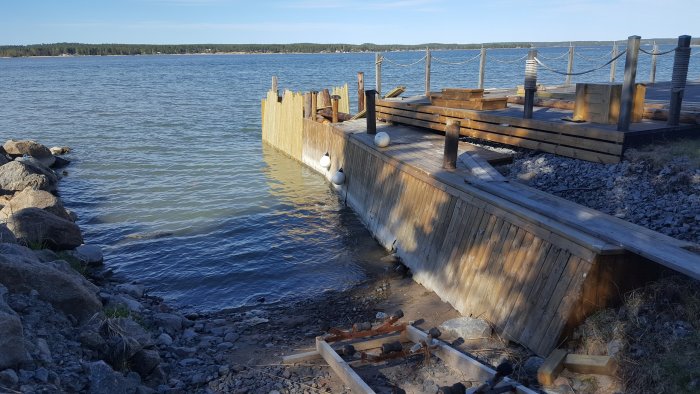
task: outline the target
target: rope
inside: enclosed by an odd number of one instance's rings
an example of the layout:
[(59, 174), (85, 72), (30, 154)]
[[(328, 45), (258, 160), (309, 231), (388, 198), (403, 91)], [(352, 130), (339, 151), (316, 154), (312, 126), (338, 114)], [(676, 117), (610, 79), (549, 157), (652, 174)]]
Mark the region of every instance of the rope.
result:
[(419, 63), (426, 59), (427, 55), (424, 55), (423, 57), (416, 61), (412, 63), (408, 64), (403, 64), (393, 61), (392, 60), (385, 57), (382, 57), (382, 60), (386, 60), (388, 62), (397, 66), (404, 67), (409, 67)]
[(567, 51), (560, 55), (555, 57), (551, 57), (540, 56), (542, 59), (547, 60), (558, 60), (563, 58), (569, 54), (569, 52)]
[(582, 75), (596, 71), (601, 69), (605, 67), (626, 53), (626, 49), (604, 64), (600, 66), (586, 71), (573, 73), (568, 73), (556, 70), (549, 67), (540, 61), (537, 57), (534, 59), (539, 65), (548, 70), (555, 73), (566, 76), (569, 75), (575, 76)]
[(575, 52), (575, 56), (578, 56), (585, 60), (590, 61), (597, 61), (601, 59), (607, 58), (609, 56), (613, 53), (613, 50), (611, 50), (605, 54), (601, 56), (591, 57), (585, 56), (578, 52), (579, 51)]
[(640, 47), (639, 50), (641, 52), (650, 55), (655, 55), (659, 56), (668, 54), (675, 51), (679, 47), (676, 47), (664, 52), (651, 52), (647, 51)]
[(514, 63), (519, 62), (527, 58), (528, 55), (526, 54), (521, 57), (517, 59), (511, 60), (502, 60), (495, 58), (493, 58), (491, 59), (499, 63), (505, 63), (503, 64)]
[(471, 58), (464, 61), (456, 62), (449, 62), (445, 60), (439, 58), (432, 55), (432, 60), (434, 60), (439, 63), (441, 63), (449, 65), (461, 65), (466, 64), (477, 59), (481, 57), (480, 53), (475, 56)]

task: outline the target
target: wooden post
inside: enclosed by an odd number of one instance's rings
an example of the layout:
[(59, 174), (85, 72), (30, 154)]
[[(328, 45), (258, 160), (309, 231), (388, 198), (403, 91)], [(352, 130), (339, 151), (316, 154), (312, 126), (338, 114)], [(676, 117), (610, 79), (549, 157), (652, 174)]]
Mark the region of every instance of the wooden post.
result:
[(312, 97), (311, 93), (305, 93), (304, 96), (304, 117), (307, 118), (312, 118), (312, 112), (311, 108), (312, 106)]
[(358, 72), (357, 75), (358, 86), (357, 90), (358, 98), (358, 113), (364, 110), (365, 106), (365, 98), (364, 77), (364, 73), (362, 72)]
[(273, 91), (279, 96), (278, 84), (278, 80), (277, 76), (272, 76), (272, 81), (271, 90)]
[(321, 94), (321, 108), (327, 108), (331, 107), (331, 100), (330, 93), (328, 89), (323, 89), (322, 93)]
[(443, 160), (443, 164), (442, 168), (450, 170), (456, 169), (456, 163), (457, 159), (459, 138), (460, 126), (460, 120), (448, 119), (446, 123), (445, 134), (445, 140)]
[(479, 73), (479, 79), (478, 88), (480, 89), (484, 89), (485, 68), (486, 60), (486, 49), (482, 46), (480, 54)]
[(654, 42), (652, 52), (651, 62), (650, 75), (650, 84), (654, 84), (655, 83), (655, 79), (657, 64), (657, 57), (658, 47), (656, 43), (657, 42)]
[(331, 95), (332, 105), (332, 123), (338, 123), (338, 104), (340, 97), (339, 95), (333, 95), (332, 97)]
[(620, 108), (617, 129), (619, 131), (628, 131), (630, 125), (634, 98), (635, 82), (637, 67), (638, 55), (641, 37), (639, 36), (630, 36), (628, 40), (625, 64), (624, 77), (620, 102)]
[(568, 55), (567, 74), (566, 78), (565, 83), (566, 86), (570, 86), (572, 81), (572, 76), (574, 60), (574, 50), (575, 52), (574, 46), (570, 43), (569, 51)]
[(365, 90), (366, 108), (366, 112), (367, 134), (376, 134), (376, 116), (375, 97), (378, 93), (374, 90)]
[(375, 87), (376, 93), (377, 95), (381, 95), (381, 72), (382, 56), (380, 53), (376, 53), (375, 56)]
[[(614, 83), (615, 79), (616, 70), (616, 66), (617, 60), (613, 60), (610, 67), (610, 83)], [(618, 56), (618, 49), (616, 41), (614, 43), (613, 41), (613, 46), (611, 58), (613, 59)]]
[(431, 60), (431, 56), (430, 49), (426, 47), (425, 68), (425, 95), (427, 98), (430, 94), (430, 88)]
[(686, 84), (691, 49), (690, 48), (691, 36), (687, 35), (683, 35), (678, 37), (678, 44), (675, 51), (671, 85), (671, 93), (668, 120), (666, 125), (675, 126), (679, 124), (682, 101)]
[(530, 49), (528, 55), (526, 62), (524, 86), (524, 109), (523, 118), (528, 119), (532, 118), (534, 102), (534, 98), (537, 87), (537, 65), (535, 59), (537, 55), (537, 49)]
[(318, 91), (311, 91), (311, 119), (316, 121), (316, 117), (318, 109)]

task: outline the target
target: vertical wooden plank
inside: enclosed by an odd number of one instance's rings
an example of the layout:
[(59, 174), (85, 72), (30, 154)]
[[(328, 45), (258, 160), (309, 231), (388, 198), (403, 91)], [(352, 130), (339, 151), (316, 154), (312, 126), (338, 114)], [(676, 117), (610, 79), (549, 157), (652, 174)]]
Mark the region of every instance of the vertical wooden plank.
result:
[(465, 309), (468, 302), (469, 293), (471, 292), (474, 279), (481, 266), (481, 257), (489, 246), (489, 238), (494, 229), (502, 224), (502, 220), (497, 219), (496, 216), (485, 212), (482, 221), (472, 239), (469, 243), (469, 253), (465, 255), (467, 263), (462, 265), (464, 266), (461, 283), (462, 287), (462, 297), (458, 300), (457, 309), (463, 313), (468, 313), (469, 309)]
[(485, 212), (474, 205), (465, 202), (465, 210), (463, 215), (459, 217), (455, 224), (457, 233), (454, 244), (449, 247), (450, 253), (447, 261), (447, 265), (451, 273), (451, 280), (446, 286), (448, 290), (446, 296), (453, 301), (453, 307), (458, 308), (458, 301), (463, 297), (464, 287), (462, 278), (464, 273), (465, 266), (463, 261), (468, 245), (467, 241), (471, 231), (476, 231), (477, 226)]
[(512, 288), (515, 285), (517, 270), (521, 263), (522, 256), (524, 256), (533, 238), (531, 234), (519, 227), (510, 250), (504, 259), (504, 263), (502, 272), (503, 280), (495, 297), (497, 301), (494, 306), (492, 314), (493, 318), (493, 322), (497, 327), (502, 329), (504, 323), (503, 316), (506, 312), (505, 308), (506, 300), (510, 297)]

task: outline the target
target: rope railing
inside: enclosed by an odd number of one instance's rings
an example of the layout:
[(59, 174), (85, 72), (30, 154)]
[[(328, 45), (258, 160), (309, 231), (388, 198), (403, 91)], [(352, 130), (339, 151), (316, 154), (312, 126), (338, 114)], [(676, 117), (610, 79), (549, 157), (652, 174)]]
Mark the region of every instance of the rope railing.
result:
[(535, 56), (535, 62), (547, 70), (558, 74), (567, 76), (569, 75), (573, 76), (577, 76), (587, 74), (601, 69), (607, 66), (619, 58), (626, 53), (626, 49), (625, 51), (620, 52), (617, 56), (611, 59), (607, 62), (601, 66), (588, 70), (580, 72), (575, 72), (569, 73), (565, 72), (554, 69), (548, 66), (542, 62)]
[(565, 57), (569, 54), (569, 51), (567, 51), (558, 56), (554, 57), (547, 57), (540, 55), (541, 58), (545, 60), (557, 60), (561, 59)]
[(674, 52), (679, 47), (675, 47), (667, 51), (661, 52), (656, 52), (652, 51), (652, 52), (647, 51), (642, 48), (639, 48), (639, 51), (645, 54), (655, 56), (660, 56), (668, 54)]
[(431, 54), (432, 61), (433, 60), (434, 60), (439, 63), (450, 65), (461, 65), (469, 63), (481, 57), (480, 53), (475, 56), (466, 60), (457, 62), (452, 62), (444, 60)]
[(510, 64), (519, 62), (527, 58), (527, 54), (516, 59), (510, 60), (503, 60), (495, 58), (492, 58), (492, 60), (498, 63), (506, 64)]
[(423, 61), (427, 58), (427, 55), (424, 55), (423, 57), (411, 63), (407, 64), (399, 63), (387, 58), (383, 56), (382, 56), (380, 61), (386, 61), (391, 64), (401, 67), (409, 67), (417, 64)]
[(589, 57), (584, 55), (577, 51), (575, 52), (575, 56), (577, 56), (587, 61), (593, 62), (594, 61), (598, 61), (602, 59), (607, 58), (613, 53), (613, 50), (611, 50), (605, 54), (601, 56), (597, 56)]

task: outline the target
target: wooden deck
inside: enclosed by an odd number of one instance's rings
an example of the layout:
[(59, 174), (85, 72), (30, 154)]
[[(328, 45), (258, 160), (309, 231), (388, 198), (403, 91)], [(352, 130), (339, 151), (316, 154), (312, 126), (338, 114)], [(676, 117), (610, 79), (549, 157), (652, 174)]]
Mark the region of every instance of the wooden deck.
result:
[[(388, 249), (394, 249), (413, 273), (414, 279), (435, 292), (464, 315), (480, 316), (489, 320), (502, 335), (544, 355), (556, 347), (561, 336), (593, 312), (616, 301), (624, 291), (639, 285), (659, 274), (660, 264), (700, 279), (700, 256), (687, 250), (694, 246), (586, 208), (517, 183), (508, 182), (489, 166), (486, 152), (468, 150), (469, 145), (460, 144), (460, 159), (454, 172), (442, 169), (443, 138), (414, 127), (378, 123), (378, 130), (388, 132), (393, 142), (386, 148), (375, 148), (372, 136), (367, 134), (364, 120), (327, 125), (304, 119), (302, 129), (284, 138), (294, 147), (301, 145), (301, 153), (281, 145), (274, 145), (329, 178), (342, 166), (347, 180), (339, 191), (380, 243)], [(332, 164), (329, 171), (319, 166), (319, 160), (328, 151)], [(275, 134), (268, 123), (263, 123), (264, 135)], [(283, 141), (273, 135), (272, 141)]]
[(698, 125), (667, 126), (664, 122), (645, 119), (641, 122), (631, 124), (629, 131), (621, 132), (616, 130), (616, 125), (591, 123), (587, 122), (575, 123), (563, 120), (572, 116), (572, 111), (537, 106), (534, 110), (532, 119), (524, 119), (522, 106), (510, 104), (508, 108), (498, 110), (480, 111), (432, 106), (427, 98), (418, 98), (381, 100), (377, 102), (377, 118), (392, 122), (421, 127), (442, 132), (448, 119), (456, 119), (462, 121), (460, 134), (468, 137), (512, 145), (600, 163), (618, 163), (627, 144), (639, 137), (656, 134), (669, 136), (673, 134), (698, 130)]

